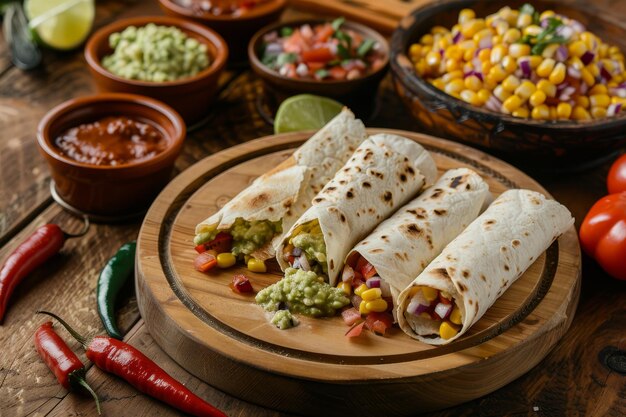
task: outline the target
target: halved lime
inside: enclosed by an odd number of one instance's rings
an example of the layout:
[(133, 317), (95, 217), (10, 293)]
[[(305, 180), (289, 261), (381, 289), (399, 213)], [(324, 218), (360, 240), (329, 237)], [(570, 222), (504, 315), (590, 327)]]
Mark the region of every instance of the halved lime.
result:
[(281, 133), (308, 130), (316, 130), (321, 128), (334, 117), (341, 112), (343, 105), (336, 101), (329, 98), (307, 94), (301, 94), (289, 98), (282, 102), (277, 112), (274, 123), (274, 130), (276, 134)]
[(94, 0), (25, 0), (24, 9), (29, 20), (29, 26), (34, 34), (36, 39), (46, 46), (56, 49), (63, 50), (73, 49), (81, 44), (88, 35), (92, 27), (95, 14)]

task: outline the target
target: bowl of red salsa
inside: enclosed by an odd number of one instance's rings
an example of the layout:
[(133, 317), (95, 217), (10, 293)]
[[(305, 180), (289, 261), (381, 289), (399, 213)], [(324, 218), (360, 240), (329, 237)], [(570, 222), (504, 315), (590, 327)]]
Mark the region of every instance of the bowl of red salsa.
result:
[(371, 114), (378, 87), (387, 70), (389, 63), (389, 47), (385, 38), (377, 32), (363, 25), (339, 18), (331, 21), (321, 19), (296, 21), (272, 25), (263, 29), (256, 34), (249, 44), (248, 53), (253, 70), (264, 82), (267, 89), (279, 102), (292, 95), (303, 93), (317, 94), (335, 99), (350, 107), (361, 117), (366, 117)]
[(122, 218), (143, 212), (170, 179), (176, 158), (180, 152), (186, 132), (185, 125), (180, 115), (170, 107), (156, 100), (138, 95), (109, 93), (69, 100), (50, 110), (41, 121), (38, 128), (37, 138), (40, 151), (49, 164), (53, 183), (53, 194), (61, 204), (72, 210), (95, 217)]

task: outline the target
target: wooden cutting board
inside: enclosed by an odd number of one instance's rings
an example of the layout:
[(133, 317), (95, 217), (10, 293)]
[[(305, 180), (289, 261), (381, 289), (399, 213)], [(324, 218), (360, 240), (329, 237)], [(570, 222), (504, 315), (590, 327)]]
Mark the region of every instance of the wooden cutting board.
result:
[[(208, 274), (196, 272), (192, 265), (196, 254), (192, 243), (195, 225), (214, 212), (262, 173), (276, 166), (310, 135), (304, 133), (290, 133), (256, 140), (229, 149), (204, 159), (175, 178), (156, 200), (146, 216), (138, 238), (136, 281), (138, 303), (145, 324), (158, 344), (185, 369), (214, 386), (242, 399), (268, 407), (304, 415), (411, 415), (419, 412), (447, 407), (479, 397), (502, 387), (539, 363), (566, 331), (572, 320), (580, 290), (580, 251), (575, 231), (573, 227), (547, 250), (461, 339), (443, 347), (434, 347), (413, 340), (395, 328), (388, 337), (380, 337), (368, 332), (357, 339), (349, 339), (343, 336), (348, 329), (340, 317), (317, 319), (302, 317), (299, 326), (283, 332), (271, 325), (262, 309), (254, 303), (254, 296), (235, 295), (228, 286), (234, 274), (243, 273), (249, 276), (256, 292), (282, 278), (276, 265), (267, 274), (256, 274), (237, 267)], [(495, 195), (509, 188), (528, 188), (548, 194), (539, 184), (512, 166), (465, 145), (410, 132), (370, 129), (370, 133), (386, 132), (399, 134), (417, 141), (431, 152), (441, 172), (451, 168), (463, 166), (476, 170), (487, 182)]]
[(433, 1), (434, 0), (289, 0), (290, 6), (300, 10), (331, 16), (343, 16), (351, 20), (360, 22), (378, 30), (386, 35), (390, 35), (395, 29), (401, 19), (415, 9)]

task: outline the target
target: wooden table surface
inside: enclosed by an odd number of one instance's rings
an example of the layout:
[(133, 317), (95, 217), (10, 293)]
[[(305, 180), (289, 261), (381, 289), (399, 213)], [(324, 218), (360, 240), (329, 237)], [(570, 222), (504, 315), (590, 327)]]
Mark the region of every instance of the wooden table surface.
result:
[[(433, 416), (626, 416), (626, 283), (611, 279), (589, 259), (585, 257), (580, 302), (571, 328), (544, 361), (524, 376), (490, 395), (453, 408), (429, 414)], [(94, 224), (85, 238), (69, 241), (60, 254), (26, 278), (13, 295), (4, 323), (0, 328), (0, 416), (64, 416), (95, 415), (95, 408), (91, 398), (69, 393), (59, 385), (38, 356), (33, 345), (33, 332), (45, 319), (33, 313), (40, 308), (55, 311), (86, 334), (103, 333), (95, 302), (95, 288), (100, 269), (122, 244), (137, 237), (140, 222), (114, 225)], [(50, 197), (48, 168), (36, 147), (35, 134), (38, 121), (51, 107), (71, 98), (92, 93), (95, 89), (80, 51), (62, 54), (45, 52), (45, 66), (33, 72), (25, 73), (11, 66), (6, 45), (0, 41), (0, 260), (4, 258), (41, 224), (55, 222), (70, 230), (79, 230), (81, 221), (63, 211)], [(256, 111), (255, 100), (262, 86), (249, 70), (226, 71), (221, 81), (221, 93), (205, 126), (190, 133), (175, 167), (180, 171), (212, 153), (273, 132)], [(138, 348), (195, 392), (232, 416), (280, 416), (284, 414), (241, 401), (202, 382), (181, 368), (158, 347), (144, 327), (133, 297), (122, 305), (119, 317), (126, 341)], [(175, 416), (179, 412), (140, 393), (123, 381), (102, 372), (88, 364), (87, 380), (100, 395), (104, 416)], [(554, 196), (571, 210), (579, 225), (589, 207), (606, 192), (605, 179), (609, 163), (579, 174), (535, 176)], [(396, 96), (387, 77), (382, 86), (380, 111), (368, 126), (418, 130)], [(98, 1), (96, 27), (120, 18), (133, 15), (160, 14), (155, 1)], [(626, 0), (596, 0), (594, 5), (626, 19)], [(79, 352), (79, 345), (72, 342), (71, 347)]]

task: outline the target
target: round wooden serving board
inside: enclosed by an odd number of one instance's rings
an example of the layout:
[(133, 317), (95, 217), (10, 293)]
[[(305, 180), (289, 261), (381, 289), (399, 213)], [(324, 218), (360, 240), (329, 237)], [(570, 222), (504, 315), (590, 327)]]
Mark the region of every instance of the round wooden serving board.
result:
[[(443, 347), (434, 347), (412, 340), (396, 327), (387, 338), (368, 332), (355, 340), (343, 337), (348, 328), (339, 317), (316, 319), (301, 317), (300, 326), (282, 331), (270, 324), (266, 315), (254, 302), (254, 296), (237, 295), (228, 286), (236, 272), (248, 274), (256, 292), (280, 279), (280, 271), (275, 264), (267, 274), (250, 273), (244, 268), (233, 268), (206, 274), (195, 271), (192, 264), (196, 254), (192, 243), (195, 225), (213, 213), (261, 174), (277, 165), (308, 137), (308, 133), (292, 133), (258, 139), (207, 157), (175, 178), (155, 201), (145, 218), (138, 240), (136, 275), (137, 297), (142, 317), (155, 340), (170, 356), (190, 372), (214, 386), (242, 399), (268, 407), (303, 415), (407, 415), (450, 406), (476, 398), (498, 389), (526, 372), (542, 360), (569, 327), (576, 307), (580, 288), (580, 251), (575, 231), (573, 227), (547, 250), (461, 339)], [(370, 133), (386, 132), (399, 134), (417, 141), (431, 152), (441, 173), (450, 168), (465, 166), (475, 170), (487, 181), (495, 196), (510, 188), (528, 188), (548, 194), (539, 184), (512, 166), (474, 149), (455, 143), (411, 132), (371, 129)]]

